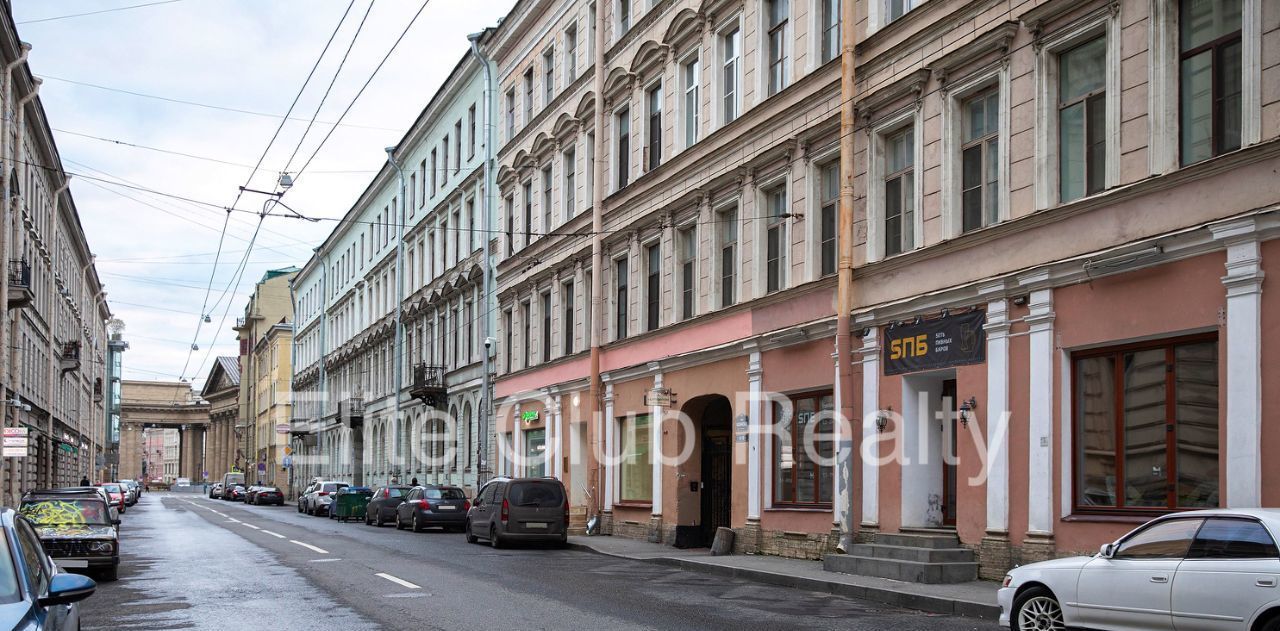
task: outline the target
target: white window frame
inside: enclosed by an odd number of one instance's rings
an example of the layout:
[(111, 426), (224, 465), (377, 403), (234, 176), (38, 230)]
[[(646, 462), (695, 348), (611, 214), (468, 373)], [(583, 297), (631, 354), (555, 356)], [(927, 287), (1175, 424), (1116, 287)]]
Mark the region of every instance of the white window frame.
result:
[(822, 57), (823, 39), (825, 35), (822, 17), (825, 0), (813, 0), (810, 6), (812, 17), (810, 27), (810, 31), (813, 35), (809, 38), (812, 43), (809, 47), (810, 58), (808, 64), (808, 70), (811, 71), (825, 64), (840, 58), (842, 51), (842, 30), (844, 26), (841, 21), (844, 2), (853, 0), (836, 0), (836, 28), (837, 38), (833, 58), (823, 62)]
[[(743, 68), (743, 46), (744, 42), (742, 16), (738, 14), (719, 25), (715, 32), (715, 64), (716, 70), (712, 82), (715, 98), (714, 112), (718, 127), (723, 127), (743, 116), (744, 112), (743, 83), (745, 74)], [(724, 90), (723, 72), (724, 64), (724, 38), (735, 29), (737, 33), (735, 85), (734, 101), (735, 115), (732, 120), (726, 120), (723, 104)]]
[(577, 187), (578, 187), (577, 144), (571, 143), (560, 152), (561, 172), (560, 179), (562, 191), (561, 195), (563, 214), (562, 222), (566, 222), (577, 216), (580, 203)]
[(615, 107), (611, 113), (611, 141), (609, 147), (610, 163), (609, 176), (609, 191), (616, 192), (622, 189), (618, 181), (619, 161), (622, 157), (617, 150), (620, 138), (619, 120), (621, 120), (620, 114), (625, 110), (627, 115), (629, 143), (626, 159), (627, 186), (633, 183), (636, 177), (635, 166), (630, 159), (635, 154), (635, 136), (634, 113), (630, 102), (624, 102)]
[[(759, 53), (758, 93), (766, 99), (782, 92), (793, 83), (794, 45), (795, 23), (792, 2), (797, 0), (765, 0), (760, 3), (760, 9), (758, 13)], [(769, 37), (769, 11), (771, 2), (787, 1), (787, 20), (783, 30), (784, 52), (785, 56), (782, 66), (782, 79), (777, 92), (769, 92), (769, 80), (771, 72)]]
[[(701, 109), (703, 96), (702, 92), (703, 66), (700, 48), (694, 48), (681, 59), (678, 64), (679, 101), (677, 109), (679, 113), (679, 129), (677, 146), (679, 151), (690, 148), (702, 138), (702, 125), (703, 119)], [(693, 117), (695, 134), (692, 144), (688, 139), (686, 131), (690, 116)], [(689, 65), (697, 63), (692, 86), (687, 82), (686, 71)], [(695, 105), (691, 112), (687, 100), (690, 91), (694, 91)]]
[[(640, 289), (641, 325), (639, 333), (645, 333), (658, 330), (667, 324), (667, 320), (662, 299), (662, 292), (666, 289), (663, 277), (668, 268), (664, 260), (667, 254), (662, 246), (662, 233), (658, 232), (641, 241), (639, 245), (641, 262), (643, 266), (640, 272)], [(648, 319), (649, 293), (649, 286), (650, 260), (648, 254), (649, 248), (656, 245), (658, 249), (658, 274), (659, 278), (658, 299), (658, 319), (657, 324), (654, 328), (650, 328)]]
[[(751, 223), (756, 226), (753, 238), (755, 242), (753, 257), (756, 262), (754, 276), (759, 282), (753, 282), (753, 295), (757, 298), (769, 295), (767, 274), (768, 270), (767, 250), (768, 244), (769, 212), (769, 197), (771, 192), (782, 189), (786, 199), (786, 206), (783, 213), (791, 213), (793, 201), (791, 172), (788, 168), (759, 181), (755, 189), (757, 214), (760, 219)], [(791, 286), (789, 269), (792, 261), (791, 247), (792, 243), (791, 217), (785, 217), (780, 220), (783, 232), (783, 248), (780, 253), (779, 286), (773, 293), (783, 292)]]
[(944, 96), (942, 116), (941, 209), (944, 239), (956, 238), (963, 233), (962, 164), (963, 105), (968, 99), (990, 88), (998, 90), (999, 113), (998, 118), (999, 169), (1000, 177), (997, 188), (997, 224), (1010, 218), (1010, 193), (1009, 176), (1011, 164), (1009, 148), (1011, 133), (1009, 109), (1010, 75), (1008, 65), (998, 63), (993, 67), (984, 68), (961, 80), (950, 84)]
[[(712, 262), (712, 277), (711, 282), (713, 294), (711, 302), (715, 309), (722, 309), (740, 304), (745, 301), (742, 292), (743, 281), (742, 277), (743, 215), (742, 197), (736, 195), (730, 198), (718, 201), (712, 208), (712, 225), (716, 227), (711, 236), (712, 250), (714, 254)], [(725, 305), (722, 299), (723, 294), (722, 243), (721, 235), (728, 225), (720, 219), (722, 214), (731, 209), (736, 213), (734, 226), (736, 238), (735, 248), (734, 299), (733, 305)]]
[(564, 79), (563, 81), (566, 86), (570, 85), (576, 80), (578, 72), (577, 53), (580, 42), (578, 26), (576, 20), (565, 29), (564, 36)]
[[(641, 173), (647, 173), (659, 167), (664, 161), (663, 151), (664, 147), (664, 130), (660, 128), (665, 126), (666, 121), (662, 120), (666, 113), (666, 92), (664, 82), (660, 78), (646, 86), (642, 92), (644, 99), (643, 126), (643, 139), (641, 155)], [(658, 165), (652, 165), (652, 153), (651, 138), (652, 134), (653, 96), (656, 90), (657, 112), (659, 118), (658, 143)]]
[[(620, 40), (635, 27), (637, 17), (636, 12), (636, 0), (615, 0), (614, 5), (614, 18), (613, 22), (614, 30), (614, 43)], [(622, 8), (624, 4), (628, 7), (628, 23), (624, 29), (622, 18)]]
[(1035, 129), (1036, 151), (1036, 170), (1035, 187), (1036, 211), (1060, 205), (1058, 105), (1059, 55), (1075, 47), (1098, 37), (1106, 37), (1105, 115), (1107, 128), (1106, 132), (1104, 184), (1103, 191), (1068, 202), (1072, 203), (1107, 192), (1120, 182), (1120, 104), (1121, 98), (1120, 63), (1121, 24), (1120, 13), (1105, 8), (1072, 24), (1044, 36), (1036, 55), (1036, 120)]
[[(867, 4), (868, 15), (867, 26), (868, 32), (865, 34), (869, 35), (883, 28), (894, 21), (888, 18), (889, 12), (888, 8), (890, 0), (870, 0)], [(897, 19), (901, 19), (924, 3), (928, 0), (903, 0), (905, 6), (903, 16)]]
[[(870, 157), (867, 161), (867, 191), (866, 206), (868, 226), (867, 245), (867, 262), (885, 259), (884, 234), (885, 206), (884, 198), (885, 190), (884, 182), (885, 138), (910, 125), (913, 130), (913, 168), (915, 172), (913, 178), (914, 213), (913, 224), (913, 250), (923, 246), (922, 178), (923, 150), (921, 139), (923, 119), (921, 108), (913, 105), (875, 123), (868, 129)], [(894, 256), (909, 253), (910, 249)]]
[[(700, 283), (700, 240), (702, 236), (698, 229), (697, 215), (692, 215), (683, 221), (676, 223), (673, 242), (673, 272), (674, 298), (672, 302), (674, 310), (671, 320), (675, 322), (693, 319), (700, 314), (700, 299), (699, 295)], [(693, 239), (693, 257), (691, 261), (693, 266), (692, 285), (693, 298), (690, 312), (686, 318), (683, 313), (683, 293), (687, 288), (684, 283), (682, 264), (683, 249), (682, 234), (691, 231)]]
[[(607, 315), (609, 319), (608, 323), (609, 335), (608, 339), (615, 342), (627, 339), (633, 336), (633, 323), (634, 315), (632, 307), (634, 302), (633, 297), (635, 291), (633, 280), (634, 272), (629, 245), (624, 248), (622, 253), (609, 258), (609, 302), (612, 306)], [(618, 281), (617, 264), (624, 259), (627, 263), (626, 278), (628, 290), (626, 300), (626, 319), (627, 335), (619, 338), (618, 321)]]

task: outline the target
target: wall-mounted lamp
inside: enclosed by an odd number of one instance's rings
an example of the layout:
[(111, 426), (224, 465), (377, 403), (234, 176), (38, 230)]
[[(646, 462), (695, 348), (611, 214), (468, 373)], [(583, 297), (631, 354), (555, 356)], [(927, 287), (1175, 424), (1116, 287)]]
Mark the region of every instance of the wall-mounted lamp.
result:
[(1022, 295), (1020, 296), (1014, 297), (1012, 301), (1014, 305), (1019, 307), (1027, 305), (1029, 301), (1029, 295)]
[(892, 410), (891, 406), (878, 411), (875, 421), (877, 430), (878, 432), (883, 433), (887, 429), (889, 418), (889, 414)]
[(852, 332), (855, 338), (861, 339), (865, 337), (870, 334), (871, 330), (872, 329), (864, 327), (865, 328), (858, 329)]
[(962, 426), (966, 427), (978, 408), (975, 397), (970, 397), (967, 401), (963, 401), (959, 409), (959, 420)]

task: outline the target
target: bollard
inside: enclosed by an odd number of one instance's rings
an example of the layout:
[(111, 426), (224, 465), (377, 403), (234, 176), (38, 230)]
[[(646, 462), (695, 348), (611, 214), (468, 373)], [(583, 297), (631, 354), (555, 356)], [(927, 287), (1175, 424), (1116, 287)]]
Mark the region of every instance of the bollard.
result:
[(735, 532), (731, 528), (723, 527), (718, 527), (711, 548), (711, 554), (714, 556), (728, 555), (732, 553), (735, 536)]

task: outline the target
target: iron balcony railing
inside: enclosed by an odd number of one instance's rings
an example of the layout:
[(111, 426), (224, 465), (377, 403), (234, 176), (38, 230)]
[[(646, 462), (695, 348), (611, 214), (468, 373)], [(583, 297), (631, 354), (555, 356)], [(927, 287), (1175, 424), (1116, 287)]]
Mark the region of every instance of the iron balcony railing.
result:
[(447, 389), (444, 375), (445, 371), (443, 366), (421, 363), (413, 366), (413, 378), (409, 393), (411, 397), (421, 400), (428, 406), (435, 407), (443, 407), (446, 401)]

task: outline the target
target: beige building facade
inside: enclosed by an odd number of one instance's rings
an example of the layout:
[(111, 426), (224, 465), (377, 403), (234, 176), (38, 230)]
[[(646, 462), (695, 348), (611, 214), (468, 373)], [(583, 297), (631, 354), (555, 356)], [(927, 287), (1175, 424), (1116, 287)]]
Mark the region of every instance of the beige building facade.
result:
[[(187, 382), (121, 380), (120, 479), (143, 479), (143, 462), (147, 462), (146, 473), (154, 480), (162, 472), (173, 477), (185, 477), (196, 483), (203, 479), (206, 452), (205, 439), (210, 417), (209, 403), (198, 397)], [(148, 440), (148, 434), (163, 436)]]
[[(290, 283), (299, 270), (294, 267), (267, 271), (257, 284), (245, 308), (243, 317), (237, 318), (235, 327), (240, 347), (239, 359), (240, 371), (239, 413), (234, 435), (222, 437), (223, 447), (236, 455), (231, 467), (246, 473), (246, 481), (277, 477), (271, 466), (282, 461), (282, 456), (272, 452), (279, 450), (276, 427), (264, 411), (272, 407), (272, 390), (260, 388), (260, 381), (270, 378), (276, 367), (271, 360), (274, 356), (261, 357), (256, 348), (279, 326), (290, 327), (294, 317)], [(226, 447), (227, 439), (235, 441), (234, 446)]]
[(236, 427), (240, 411), (239, 403), (240, 387), (240, 358), (235, 356), (219, 356), (216, 360), (201, 389), (201, 397), (208, 402), (210, 407), (209, 426), (205, 444), (205, 459), (210, 481), (219, 481), (237, 465), (241, 441), (237, 439), (241, 431)]

